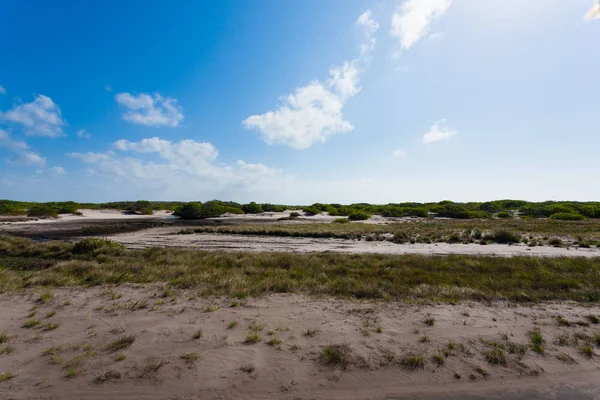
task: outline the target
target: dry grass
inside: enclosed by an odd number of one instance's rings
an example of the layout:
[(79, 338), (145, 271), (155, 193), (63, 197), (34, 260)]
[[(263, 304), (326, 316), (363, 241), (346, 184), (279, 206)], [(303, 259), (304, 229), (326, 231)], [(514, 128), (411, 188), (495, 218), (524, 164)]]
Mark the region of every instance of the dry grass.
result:
[(200, 356), (198, 353), (194, 352), (189, 352), (181, 355), (180, 358), (189, 364), (194, 364), (198, 359), (199, 361)]
[(94, 382), (97, 383), (102, 383), (113, 380), (117, 380), (121, 378), (121, 373), (118, 371), (112, 370), (108, 370), (102, 372), (98, 375), (95, 377)]
[(245, 373), (250, 374), (255, 371), (255, 366), (252, 364), (245, 364), (240, 367), (239, 370)]
[(135, 335), (126, 335), (118, 338), (119, 339), (114, 340), (108, 344), (105, 348), (105, 350), (113, 352), (116, 351), (123, 350), (130, 347), (135, 341), (136, 338)]
[[(394, 255), (321, 253), (317, 254), (208, 252), (199, 250), (154, 248), (141, 250), (129, 249), (101, 248), (92, 254), (73, 254), (73, 244), (58, 242), (34, 243), (26, 239), (0, 236), (0, 260), (6, 267), (0, 271), (0, 291), (15, 290), (26, 287), (87, 286), (111, 284), (166, 282), (172, 287), (198, 289), (198, 296), (226, 296), (239, 297), (258, 296), (271, 293), (299, 293), (340, 297), (383, 299), (403, 299), (454, 302), (465, 300), (506, 300), (519, 301), (570, 300), (588, 302), (600, 301), (600, 258), (551, 258), (517, 257)], [(148, 305), (145, 300), (114, 305), (115, 309), (139, 309)], [(44, 260), (44, 268), (36, 268)]]
[(351, 360), (350, 355), (350, 347), (346, 344), (330, 344), (322, 347), (321, 352), (319, 359), (322, 362), (327, 365), (331, 365), (345, 369), (347, 368)]

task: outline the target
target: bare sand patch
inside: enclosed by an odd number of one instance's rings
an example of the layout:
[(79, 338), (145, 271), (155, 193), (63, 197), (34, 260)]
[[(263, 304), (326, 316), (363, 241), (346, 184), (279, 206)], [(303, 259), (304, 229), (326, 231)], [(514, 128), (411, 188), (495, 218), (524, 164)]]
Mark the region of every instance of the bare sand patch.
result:
[[(470, 303), (451, 305), (412, 305), (396, 302), (370, 302), (333, 299), (316, 299), (299, 295), (276, 295), (255, 299), (198, 298), (193, 291), (166, 289), (160, 286), (122, 286), (85, 289), (58, 289), (51, 292), (28, 291), (0, 295), (1, 330), (10, 337), (0, 348), (10, 345), (11, 351), (0, 355), (0, 374), (7, 372), (15, 376), (0, 383), (0, 398), (23, 399), (92, 398), (149, 399), (234, 399), (387, 399), (410, 395), (466, 393), (479, 393), (499, 389), (543, 388), (549, 391), (564, 384), (596, 386), (600, 363), (599, 350), (592, 338), (600, 332), (599, 326), (590, 322), (589, 316), (600, 316), (599, 305), (588, 307), (572, 303), (545, 303), (529, 306), (501, 303), (490, 304)], [(543, 340), (543, 353), (536, 353), (531, 346), (530, 331), (540, 329)], [(343, 349), (342, 359), (324, 355), (324, 350)], [(593, 345), (591, 358), (581, 351), (587, 337)], [(26, 321), (39, 320), (39, 325), (25, 329)], [(251, 333), (259, 337), (254, 343), (248, 339)]]
[(531, 247), (524, 245), (514, 245), (492, 244), (483, 246), (479, 244), (418, 243), (412, 244), (398, 244), (386, 241), (375, 241), (336, 239), (263, 236), (219, 234), (208, 233), (187, 235), (178, 235), (180, 228), (165, 227), (149, 229), (107, 236), (112, 240), (131, 248), (166, 247), (198, 248), (205, 250), (247, 251), (268, 252), (296, 252), (300, 253), (315, 252), (333, 252), (361, 254), (365, 253), (442, 255), (450, 254), (479, 255), (520, 256), (524, 255), (554, 257), (570, 256), (575, 257), (600, 257), (600, 248), (563, 248), (545, 246)]

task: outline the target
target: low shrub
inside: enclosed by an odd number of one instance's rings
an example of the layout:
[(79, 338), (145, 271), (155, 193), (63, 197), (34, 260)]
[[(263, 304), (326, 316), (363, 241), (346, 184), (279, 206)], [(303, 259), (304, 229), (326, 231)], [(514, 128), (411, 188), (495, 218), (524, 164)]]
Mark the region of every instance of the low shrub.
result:
[(106, 247), (120, 249), (124, 247), (124, 246), (111, 240), (99, 238), (86, 238), (77, 242), (73, 248), (73, 253), (78, 254), (88, 254), (92, 253), (98, 249)]
[(44, 204), (34, 204), (28, 209), (27, 214), (28, 217), (41, 218), (58, 218), (58, 210)]
[(557, 212), (559, 213), (555, 213), (550, 216), (551, 219), (560, 220), (583, 220), (587, 218), (576, 212)]
[(349, 219), (347, 218), (338, 218), (332, 221), (334, 223), (342, 224), (349, 223)]
[(348, 217), (349, 220), (354, 221), (366, 220), (370, 219), (370, 215), (366, 213), (358, 211), (357, 211), (350, 213), (350, 215)]
[(518, 243), (522, 240), (520, 236), (512, 232), (505, 230), (497, 230), (486, 236), (485, 235), (485, 239), (493, 241), (497, 243), (504, 244)]
[(512, 213), (511, 213), (507, 211), (501, 211), (496, 214), (496, 217), (499, 218), (504, 219), (511, 218), (513, 217)]

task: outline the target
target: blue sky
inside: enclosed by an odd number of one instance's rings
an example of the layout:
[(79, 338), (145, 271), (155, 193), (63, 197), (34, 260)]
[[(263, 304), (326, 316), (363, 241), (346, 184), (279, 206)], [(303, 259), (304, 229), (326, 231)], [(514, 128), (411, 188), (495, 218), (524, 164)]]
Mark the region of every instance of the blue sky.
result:
[(103, 201), (130, 199), (171, 200), (198, 200), (221, 199), (298, 204), (329, 202), (471, 201), (503, 198), (599, 200), (600, 98), (600, 4), (589, 0), (410, 0), (376, 1), (335, 0), (279, 1), (137, 1), (72, 2), (8, 1), (0, 3), (0, 198), (45, 201), (54, 200)]

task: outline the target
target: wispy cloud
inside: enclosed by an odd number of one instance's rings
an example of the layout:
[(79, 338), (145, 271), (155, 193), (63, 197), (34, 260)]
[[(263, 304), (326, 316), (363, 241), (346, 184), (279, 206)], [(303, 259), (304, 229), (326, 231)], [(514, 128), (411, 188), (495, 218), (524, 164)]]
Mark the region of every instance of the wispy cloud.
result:
[(31, 150), (27, 143), (13, 139), (6, 131), (0, 129), (0, 147), (8, 150), (8, 151), (14, 155), (5, 161), (10, 164), (18, 164), (42, 167), (46, 165), (46, 159), (37, 153)]
[(447, 119), (442, 119), (437, 122), (433, 124), (429, 131), (423, 135), (423, 144), (429, 144), (449, 139), (456, 135), (458, 132), (449, 128), (446, 123), (447, 123)]
[(584, 17), (584, 21), (589, 21), (593, 20), (600, 19), (600, 0), (597, 0), (590, 10), (586, 14)]
[(255, 183), (271, 177), (280, 175), (280, 171), (269, 167), (263, 164), (253, 164), (240, 160), (233, 164), (227, 165), (216, 162), (219, 152), (211, 143), (191, 140), (183, 140), (176, 142), (154, 137), (135, 142), (122, 139), (112, 143), (111, 149), (105, 152), (71, 153), (67, 155), (73, 158), (78, 159), (91, 166), (85, 170), (90, 175), (97, 175), (129, 182), (135, 185), (163, 187), (176, 184), (189, 185), (190, 179), (205, 188), (214, 187), (250, 187)]
[(359, 47), (361, 54), (363, 54), (373, 50), (376, 44), (376, 39), (374, 36), (376, 32), (379, 28), (379, 24), (372, 17), (370, 10), (366, 10), (363, 14), (360, 15), (356, 22), (360, 26), (364, 27), (364, 32), (366, 43), (361, 44)]
[(6, 92), (5, 88), (1, 85), (0, 86), (0, 94), (4, 94), (2, 95), (6, 94)]
[(92, 135), (84, 129), (83, 129), (76, 131), (76, 135), (80, 138), (83, 138), (88, 139), (92, 137)]
[(184, 118), (182, 107), (178, 105), (178, 101), (170, 97), (163, 98), (160, 94), (156, 93), (152, 95), (144, 93), (137, 95), (132, 95), (126, 92), (117, 94), (115, 98), (117, 102), (129, 110), (123, 116), (124, 119), (135, 124), (150, 126), (164, 126), (177, 127)]
[(105, 84), (104, 86), (104, 90), (107, 92), (112, 92), (113, 90), (112, 86), (109, 84)]
[(354, 128), (352, 124), (344, 119), (343, 108), (347, 101), (358, 93), (361, 89), (358, 85), (360, 72), (358, 64), (364, 61), (365, 53), (373, 48), (375, 42), (372, 36), (380, 25), (371, 18), (371, 14), (368, 10), (358, 18), (356, 23), (365, 28), (365, 35), (368, 40), (366, 47), (360, 47), (363, 58), (358, 58), (351, 61), (347, 61), (341, 66), (333, 67), (329, 70), (330, 78), (324, 83), (316, 80), (307, 85), (296, 88), (294, 93), (288, 95), (276, 109), (263, 114), (252, 115), (242, 122), (247, 129), (254, 129), (259, 131), (263, 140), (269, 144), (283, 144), (295, 149), (306, 149), (316, 143), (324, 142), (332, 136), (349, 132)]
[(54, 103), (50, 97), (43, 95), (37, 95), (33, 102), (17, 105), (10, 110), (0, 114), (0, 119), (18, 124), (24, 126), (24, 133), (29, 136), (59, 137), (64, 136), (62, 128), (66, 124), (62, 117), (61, 111), (57, 104)]
[(447, 11), (451, 4), (451, 0), (406, 0), (403, 4), (399, 6), (397, 11), (393, 14), (390, 33), (394, 38), (398, 39), (403, 50), (407, 50), (420, 40), (426, 34), (431, 23), (440, 17)]
[(62, 167), (59, 166), (53, 167), (46, 169), (39, 169), (35, 172), (39, 175), (47, 174), (50, 175), (62, 175), (66, 174), (66, 170)]
[(392, 156), (395, 157), (399, 157), (397, 158), (404, 157), (406, 154), (406, 152), (400, 149), (399, 149), (392, 151)]

